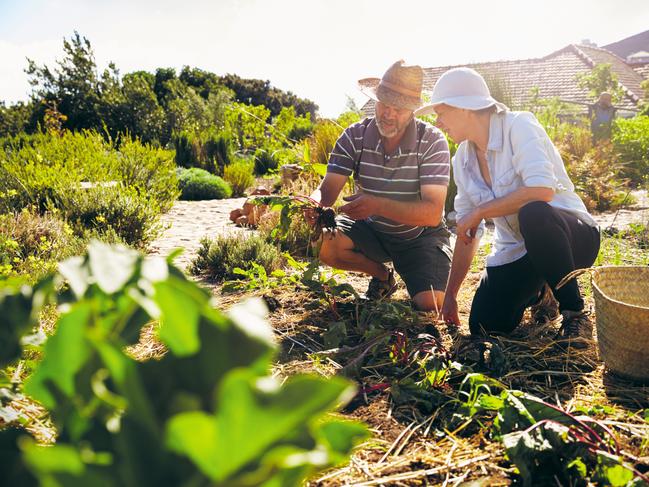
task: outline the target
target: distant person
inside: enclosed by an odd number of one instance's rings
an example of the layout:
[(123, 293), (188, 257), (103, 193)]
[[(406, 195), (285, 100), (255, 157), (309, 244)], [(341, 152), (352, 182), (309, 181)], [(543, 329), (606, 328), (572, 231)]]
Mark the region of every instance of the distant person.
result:
[(494, 245), (471, 305), (469, 327), (476, 344), (484, 341), (484, 334), (507, 334), (518, 326), (527, 307), (534, 305), (537, 319), (564, 316), (558, 338), (569, 340), (576, 347), (587, 347), (592, 339), (592, 322), (587, 314), (577, 281), (573, 279), (560, 289), (555, 289), (558, 282), (573, 270), (591, 266), (599, 252), (600, 234), (596, 224), (575, 192), (559, 153), (534, 115), (528, 112), (513, 112), (492, 97), (482, 76), (471, 68), (457, 68), (445, 72), (435, 84), (430, 104), (418, 110), (416, 114), (437, 113), (437, 127), (442, 129), (459, 145), (452, 163), (456, 186), (457, 237), (442, 313), (444, 319), (459, 326), (457, 295), (478, 247), (479, 235), (485, 219), (493, 219), (495, 226)]
[(594, 143), (600, 140), (608, 140), (611, 136), (612, 124), (616, 114), (616, 107), (613, 106), (611, 93), (604, 92), (600, 94), (598, 101), (589, 106), (589, 118), (591, 122), (591, 131)]
[(397, 61), (381, 77), (359, 80), (361, 90), (376, 101), (376, 116), (367, 118), (346, 128), (338, 140), (329, 158), (326, 176), (312, 196), (324, 206), (332, 206), (352, 174), (356, 184), (356, 191), (339, 210), (343, 215), (337, 217), (337, 230), (323, 238), (319, 256), (323, 263), (339, 269), (363, 272), (372, 277), (365, 297), (375, 300), (388, 298), (397, 289), (393, 271), (385, 264), (393, 261), (394, 268), (404, 281), (417, 310), (433, 310), (441, 308), (451, 260), (449, 233), (442, 218), (450, 171), (450, 158), (448, 144), (442, 132), (431, 125), (415, 119), (413, 112), (422, 105), (421, 97), (423, 74), (421, 67), (405, 65), (403, 61)]

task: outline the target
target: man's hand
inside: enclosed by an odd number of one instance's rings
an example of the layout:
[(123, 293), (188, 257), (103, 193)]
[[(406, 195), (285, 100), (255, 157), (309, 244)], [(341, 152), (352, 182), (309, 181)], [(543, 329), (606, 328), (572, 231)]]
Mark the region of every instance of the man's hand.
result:
[(476, 236), (477, 230), (483, 218), (481, 216), (477, 207), (468, 214), (457, 221), (456, 230), (458, 239), (466, 245), (470, 244)]
[(339, 208), (339, 212), (344, 213), (354, 220), (362, 220), (368, 218), (369, 216), (379, 214), (380, 203), (379, 198), (369, 195), (361, 193), (356, 193), (343, 199), (348, 202), (348, 203)]
[(460, 325), (460, 321), (458, 311), (458, 306), (456, 298), (449, 293), (446, 293), (442, 307), (441, 312), (441, 317), (446, 323), (450, 323), (454, 324), (459, 327)]
[(310, 227), (314, 227), (316, 225), (318, 217), (318, 213), (317, 213), (315, 208), (313, 207), (307, 207), (302, 210), (303, 214), (304, 217), (307, 223)]

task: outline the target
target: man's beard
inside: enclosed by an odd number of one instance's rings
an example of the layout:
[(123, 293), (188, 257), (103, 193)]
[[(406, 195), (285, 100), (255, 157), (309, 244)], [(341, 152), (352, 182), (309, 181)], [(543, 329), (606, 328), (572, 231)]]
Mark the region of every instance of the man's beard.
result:
[(408, 125), (414, 117), (410, 117), (402, 126), (397, 122), (392, 126), (394, 127), (390, 129), (386, 129), (383, 125), (382, 121), (379, 119), (377, 119), (377, 127), (379, 134), (383, 137), (390, 138), (394, 137), (403, 131), (404, 127), (408, 126)]

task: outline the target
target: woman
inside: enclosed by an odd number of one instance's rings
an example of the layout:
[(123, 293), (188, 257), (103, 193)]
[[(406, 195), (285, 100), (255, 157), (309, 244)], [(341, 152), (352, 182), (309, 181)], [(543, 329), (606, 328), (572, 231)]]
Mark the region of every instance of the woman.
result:
[(437, 113), (437, 125), (460, 145), (452, 162), (457, 191), (455, 206), (457, 214), (457, 239), (442, 314), (445, 320), (459, 325), (457, 293), (467, 273), (476, 250), (485, 218), (493, 219), (495, 226), (495, 242), (472, 303), (469, 325), (472, 336), (496, 333), (508, 333), (518, 326), (526, 307), (534, 305), (545, 306), (555, 297), (563, 320), (559, 336), (578, 348), (588, 346), (592, 339), (592, 324), (586, 312), (576, 279), (557, 290), (555, 285), (572, 270), (592, 266), (599, 251), (600, 237), (597, 225), (574, 190), (559, 154), (542, 127), (531, 113), (511, 111), (491, 97), (485, 81), (476, 71), (466, 68), (456, 68), (444, 73), (435, 84), (430, 104), (418, 110), (417, 114)]

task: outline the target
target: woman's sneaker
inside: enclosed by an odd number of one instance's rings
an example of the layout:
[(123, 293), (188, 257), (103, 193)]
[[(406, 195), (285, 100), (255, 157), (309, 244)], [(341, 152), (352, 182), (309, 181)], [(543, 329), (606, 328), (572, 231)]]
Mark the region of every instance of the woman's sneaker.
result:
[(572, 346), (576, 348), (587, 348), (592, 344), (593, 338), (593, 325), (588, 312), (582, 311), (573, 311), (565, 310), (561, 312), (563, 316), (562, 324), (557, 336), (557, 340), (566, 341)]
[(395, 292), (397, 287), (393, 269), (389, 269), (389, 272), (387, 280), (383, 281), (377, 278), (373, 277), (370, 281), (368, 288), (365, 294), (366, 298), (373, 301), (376, 301), (387, 298)]

